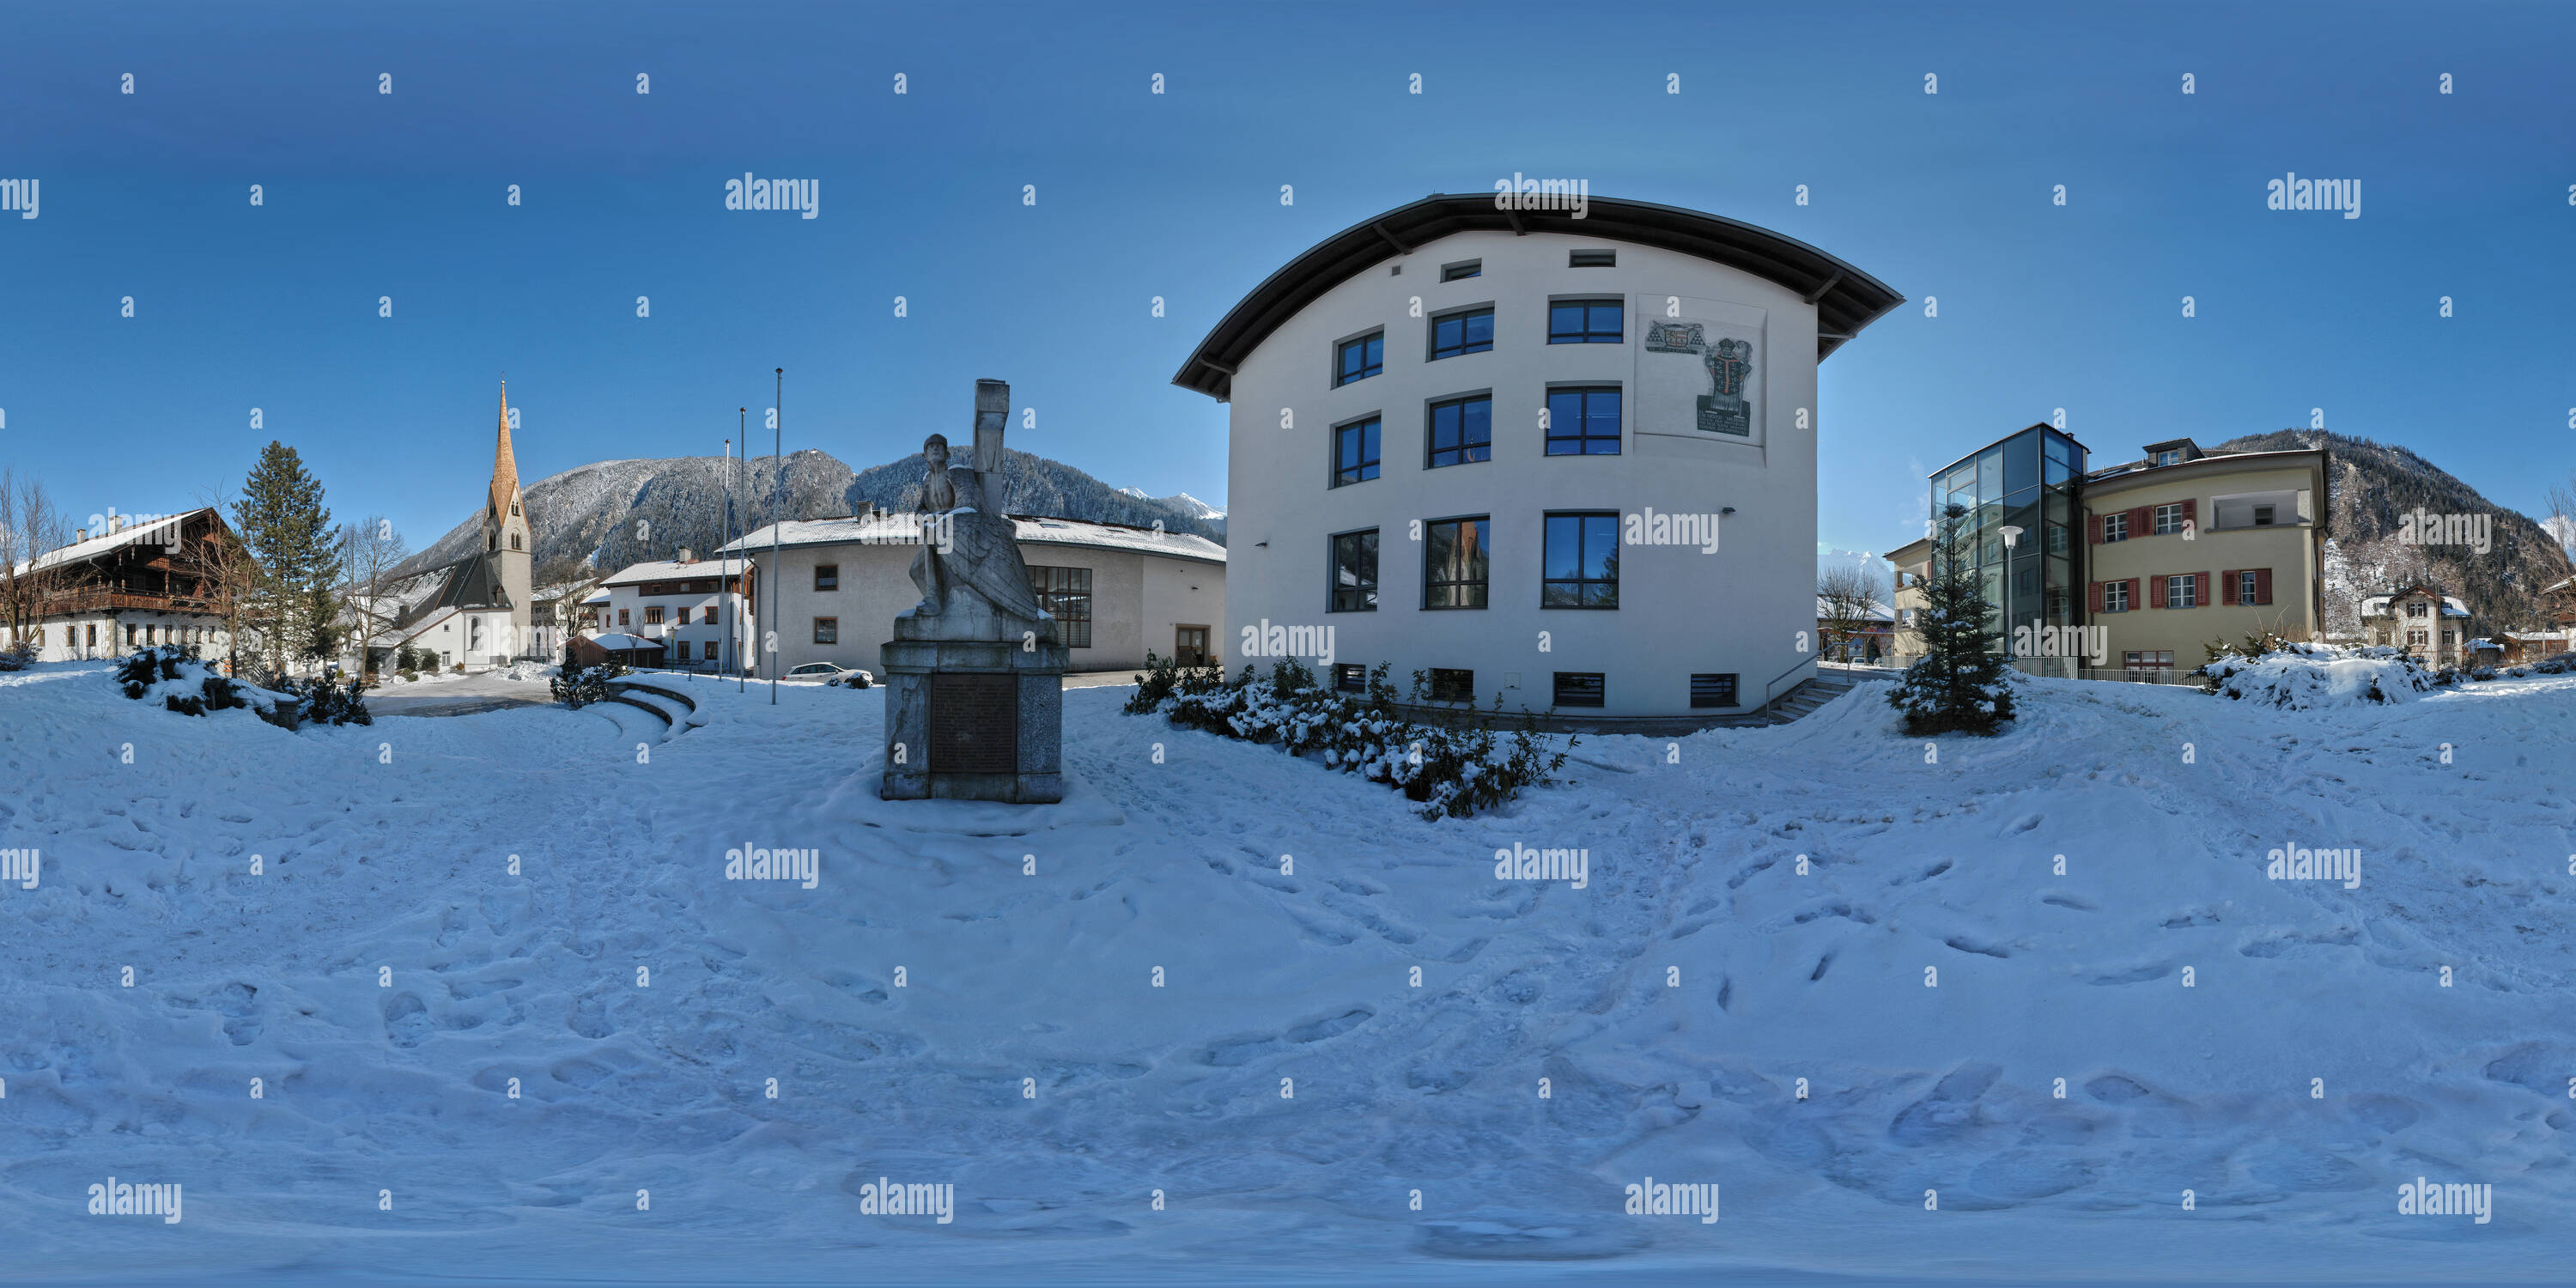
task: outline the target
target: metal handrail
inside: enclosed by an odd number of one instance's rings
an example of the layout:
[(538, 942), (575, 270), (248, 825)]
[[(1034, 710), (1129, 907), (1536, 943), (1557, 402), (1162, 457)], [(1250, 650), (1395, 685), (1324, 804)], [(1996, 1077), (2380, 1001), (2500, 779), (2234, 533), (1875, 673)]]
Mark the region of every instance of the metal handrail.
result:
[(1766, 712), (1770, 710), (1775, 700), (1774, 690), (1779, 683), (1802, 668), (1813, 667), (1817, 662), (1817, 657), (1811, 654), (1804, 657), (1765, 685), (1765, 699), (1761, 709)]

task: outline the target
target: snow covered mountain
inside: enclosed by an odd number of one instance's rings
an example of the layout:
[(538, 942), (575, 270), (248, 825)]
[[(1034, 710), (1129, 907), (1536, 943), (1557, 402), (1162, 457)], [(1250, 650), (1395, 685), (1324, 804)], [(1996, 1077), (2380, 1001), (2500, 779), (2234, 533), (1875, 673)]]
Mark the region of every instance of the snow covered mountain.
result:
[[(540, 571), (580, 564), (611, 571), (642, 560), (670, 558), (679, 549), (711, 551), (723, 543), (728, 463), (722, 456), (603, 461), (552, 475), (523, 489), (535, 544), (534, 563)], [(780, 494), (791, 517), (816, 518), (850, 514), (870, 506), (908, 508), (927, 469), (920, 453), (858, 472), (823, 450), (733, 462), (736, 532), (767, 521), (772, 494)], [(1167, 529), (1224, 541), (1223, 514), (1185, 496), (1161, 501), (1111, 488), (1086, 472), (1050, 459), (1006, 449), (1007, 508), (1012, 512), (1146, 526), (1161, 522)], [(397, 570), (406, 575), (472, 554), (480, 523), (471, 515)]]
[(1155, 500), (1203, 519), (1223, 520), (1226, 512), (1214, 508), (1187, 493), (1181, 493), (1165, 498), (1153, 498), (1143, 490), (1131, 486), (1118, 489), (1121, 494), (1142, 499)]
[[(2562, 543), (2529, 517), (2492, 503), (2468, 485), (2405, 448), (2323, 431), (2287, 430), (2236, 438), (2214, 446), (2210, 451), (2267, 451), (2327, 447), (2330, 453), (2328, 521), (2332, 548), (2326, 561), (2325, 627), (2328, 632), (2358, 632), (2358, 601), (2418, 580), (2435, 584), (2468, 603), (2478, 632), (2542, 627), (2546, 618), (2536, 592), (2570, 574), (2570, 558)], [(2401, 517), (2420, 508), (2433, 514), (2492, 515), (2491, 549), (2484, 554), (2465, 547), (2410, 544), (2399, 539)]]

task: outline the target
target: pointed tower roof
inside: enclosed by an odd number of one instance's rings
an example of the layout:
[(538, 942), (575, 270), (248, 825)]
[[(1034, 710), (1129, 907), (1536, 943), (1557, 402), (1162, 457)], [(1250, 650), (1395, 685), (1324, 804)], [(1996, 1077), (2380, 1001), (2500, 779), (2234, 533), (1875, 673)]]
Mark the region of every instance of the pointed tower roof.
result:
[(491, 513), (497, 518), (506, 519), (509, 514), (510, 499), (520, 491), (511, 437), (506, 391), (506, 380), (501, 389), (495, 462), (490, 494)]

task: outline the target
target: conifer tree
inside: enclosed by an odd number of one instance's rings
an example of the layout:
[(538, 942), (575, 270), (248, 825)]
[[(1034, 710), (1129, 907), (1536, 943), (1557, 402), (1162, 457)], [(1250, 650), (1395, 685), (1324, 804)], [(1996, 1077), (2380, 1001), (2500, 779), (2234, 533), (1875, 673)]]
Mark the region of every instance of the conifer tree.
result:
[(290, 663), (329, 649), (335, 602), (333, 591), (339, 547), (320, 483), (305, 469), (296, 450), (272, 440), (249, 475), (234, 508), (234, 528), (255, 563), (245, 618), (258, 636), (260, 653), (270, 673), (283, 673)]
[(1969, 563), (1971, 533), (1968, 507), (1953, 502), (1940, 515), (1930, 577), (1924, 588), (1926, 604), (1917, 617), (1926, 653), (1904, 673), (1889, 701), (1905, 713), (1906, 734), (1916, 736), (1956, 731), (1988, 736), (2003, 722), (2014, 717), (2005, 657), (1987, 647), (2001, 635), (1986, 624), (1996, 611), (1985, 601), (1976, 571)]

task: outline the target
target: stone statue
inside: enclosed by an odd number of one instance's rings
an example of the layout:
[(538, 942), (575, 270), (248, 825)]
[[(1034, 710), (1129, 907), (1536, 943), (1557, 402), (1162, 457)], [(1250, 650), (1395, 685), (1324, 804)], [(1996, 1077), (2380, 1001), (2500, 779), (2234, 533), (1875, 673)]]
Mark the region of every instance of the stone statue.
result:
[(962, 591), (978, 596), (982, 602), (959, 609), (962, 614), (979, 618), (988, 614), (1015, 620), (1004, 624), (1007, 638), (1034, 629), (1042, 641), (1055, 639), (1054, 622), (1038, 602), (1017, 545), (1015, 524), (987, 500), (992, 487), (983, 471), (951, 465), (945, 435), (933, 433), (923, 446), (928, 468), (915, 508), (922, 521), (922, 541), (909, 573), (924, 597), (912, 612), (919, 617), (947, 615)]

